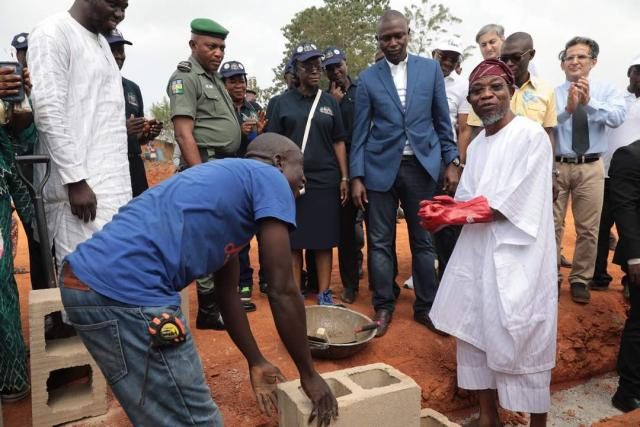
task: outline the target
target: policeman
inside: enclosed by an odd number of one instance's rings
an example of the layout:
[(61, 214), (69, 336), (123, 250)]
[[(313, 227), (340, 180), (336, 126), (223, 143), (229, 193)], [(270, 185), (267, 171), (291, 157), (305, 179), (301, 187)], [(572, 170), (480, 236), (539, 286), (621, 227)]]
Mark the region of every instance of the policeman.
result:
[[(357, 222), (358, 210), (350, 200), (341, 210), (340, 227), (340, 239), (338, 247), (339, 267), (341, 279), (344, 287), (341, 297), (343, 301), (350, 304), (354, 302), (357, 296), (359, 285), (359, 273), (362, 263), (362, 248), (364, 241), (362, 226), (362, 216)], [(353, 129), (355, 96), (357, 85), (348, 74), (347, 60), (345, 52), (338, 47), (332, 46), (324, 50), (322, 63), (326, 76), (330, 83), (328, 91), (339, 103), (346, 134), (345, 141), (347, 155), (350, 150)]]
[[(158, 136), (162, 128), (162, 123), (152, 120), (146, 128), (145, 125), (143, 101), (139, 85), (123, 77), (122, 78), (123, 89), (125, 100), (125, 110), (128, 140), (128, 157), (133, 197), (137, 196), (148, 188), (148, 184), (145, 171), (144, 163), (141, 156), (141, 145), (153, 140)], [(113, 30), (106, 38), (110, 46), (114, 58), (121, 70), (126, 58), (124, 45), (133, 45), (130, 41), (124, 39), (121, 33), (117, 30)]]
[(28, 47), (28, 33), (23, 32), (16, 35), (13, 37), (11, 44), (16, 50), (16, 57), (18, 61), (23, 67), (27, 67), (27, 58), (26, 58)]
[[(233, 103), (225, 88), (218, 70), (223, 60), (226, 46), (225, 41), (229, 31), (212, 19), (198, 18), (191, 22), (191, 37), (189, 44), (191, 55), (189, 59), (179, 63), (177, 69), (170, 77), (167, 88), (175, 137), (181, 151), (180, 170), (205, 162), (235, 155), (240, 146), (241, 138), (240, 124), (236, 115)], [(199, 310), (197, 315), (196, 324), (197, 329), (208, 329), (223, 330), (225, 327), (216, 301), (212, 276), (208, 276), (197, 280)]]

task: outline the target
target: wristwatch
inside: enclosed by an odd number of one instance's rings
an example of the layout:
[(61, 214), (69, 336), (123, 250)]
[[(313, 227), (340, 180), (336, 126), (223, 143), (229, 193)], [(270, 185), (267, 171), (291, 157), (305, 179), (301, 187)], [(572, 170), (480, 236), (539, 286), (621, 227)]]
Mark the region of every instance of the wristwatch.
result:
[(450, 163), (457, 167), (461, 167), (462, 165), (462, 164), (459, 157), (455, 157)]

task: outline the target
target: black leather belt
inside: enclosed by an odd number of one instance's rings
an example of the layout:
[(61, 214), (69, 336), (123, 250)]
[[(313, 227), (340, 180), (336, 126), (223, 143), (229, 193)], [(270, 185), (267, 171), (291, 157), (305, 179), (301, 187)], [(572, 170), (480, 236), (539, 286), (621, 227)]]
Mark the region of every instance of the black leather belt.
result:
[(600, 159), (600, 154), (586, 154), (586, 155), (575, 157), (555, 156), (555, 160), (560, 163), (579, 164), (588, 163), (596, 161)]

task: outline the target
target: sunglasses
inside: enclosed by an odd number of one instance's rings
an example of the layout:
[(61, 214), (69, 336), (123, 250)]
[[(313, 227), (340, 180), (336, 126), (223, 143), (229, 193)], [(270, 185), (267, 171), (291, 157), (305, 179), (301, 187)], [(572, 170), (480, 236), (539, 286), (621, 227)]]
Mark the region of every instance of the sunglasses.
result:
[(507, 63), (510, 61), (515, 64), (519, 63), (522, 60), (523, 56), (531, 52), (533, 50), (531, 49), (528, 50), (522, 53), (516, 53), (508, 55), (502, 55), (498, 57), (502, 62)]

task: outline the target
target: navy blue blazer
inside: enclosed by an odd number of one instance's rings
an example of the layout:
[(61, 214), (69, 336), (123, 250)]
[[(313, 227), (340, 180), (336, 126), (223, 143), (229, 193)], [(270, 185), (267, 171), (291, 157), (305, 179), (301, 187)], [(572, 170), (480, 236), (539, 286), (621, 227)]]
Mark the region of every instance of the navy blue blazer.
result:
[(393, 184), (399, 170), (405, 143), (408, 141), (417, 159), (433, 179), (437, 182), (442, 161), (448, 165), (458, 154), (454, 140), (443, 76), (439, 65), (436, 61), (408, 54), (407, 73), (407, 85), (405, 108), (402, 107), (387, 61), (383, 59), (360, 73), (358, 88), (356, 94), (354, 127), (350, 157), (350, 174), (352, 178), (358, 177), (363, 178), (365, 186), (368, 190), (379, 191), (388, 191)]

